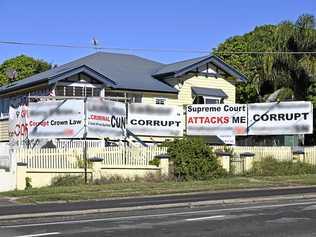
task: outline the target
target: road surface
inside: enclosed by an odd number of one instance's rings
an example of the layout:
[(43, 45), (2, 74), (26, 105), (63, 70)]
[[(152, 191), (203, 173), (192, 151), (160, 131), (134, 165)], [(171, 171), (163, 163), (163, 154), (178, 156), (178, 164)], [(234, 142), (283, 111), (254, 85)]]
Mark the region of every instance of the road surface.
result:
[(125, 208), (138, 206), (167, 204), (186, 203), (212, 200), (212, 201), (228, 199), (250, 198), (265, 197), (271, 197), (283, 195), (299, 195), (312, 193), (316, 193), (316, 186), (311, 186), (309, 187), (276, 188), (245, 190), (207, 192), (203, 193), (170, 195), (143, 197), (121, 198), (110, 199), (106, 200), (63, 203), (54, 203), (35, 205), (7, 205), (9, 204), (0, 205), (0, 217), (4, 215), (24, 214), (31, 213), (40, 213), (68, 211), (74, 211), (111, 208)]
[(25, 237), (48, 236), (72, 236), (76, 237), (83, 236), (122, 236), (137, 237), (148, 236), (152, 237), (157, 236), (179, 237), (194, 236), (230, 236), (234, 237), (241, 236), (286, 236), (290, 237), (309, 236), (316, 236), (316, 199), (302, 199), (298, 200), (285, 200), (248, 204), (213, 205), (196, 208), (177, 208), (135, 211), (116, 213), (104, 213), (90, 215), (18, 220), (0, 221), (0, 237), (13, 236)]

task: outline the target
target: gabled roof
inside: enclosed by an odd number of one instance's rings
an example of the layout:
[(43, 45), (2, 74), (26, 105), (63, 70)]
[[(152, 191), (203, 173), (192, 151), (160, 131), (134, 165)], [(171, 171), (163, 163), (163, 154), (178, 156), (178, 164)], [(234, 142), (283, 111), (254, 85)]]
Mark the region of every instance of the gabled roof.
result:
[(188, 72), (193, 70), (200, 66), (206, 65), (208, 63), (212, 64), (219, 68), (237, 80), (243, 82), (247, 80), (245, 76), (234, 68), (226, 63), (221, 59), (218, 57), (214, 55), (207, 55), (207, 56), (195, 58), (193, 59), (177, 62), (170, 64), (167, 65), (156, 72), (156, 73), (152, 75), (157, 78), (171, 77), (179, 77), (183, 75)]
[(41, 83), (53, 83), (62, 78), (62, 75), (71, 75), (71, 72), (81, 72), (82, 69), (84, 73), (88, 72), (93, 73), (98, 76), (95, 79), (99, 80), (108, 86), (117, 89), (123, 89), (147, 91), (151, 91), (173, 93), (177, 93), (176, 89), (150, 76), (155, 72), (165, 65), (164, 64), (132, 55), (98, 52), (71, 62), (46, 71), (32, 76), (22, 80), (14, 82), (5, 86), (0, 87), (0, 93), (3, 93), (27, 87)]
[(241, 81), (247, 80), (244, 76), (236, 70), (222, 61), (218, 57), (210, 55), (206, 56), (169, 64), (164, 64), (133, 55), (101, 52), (98, 52), (93, 54), (35, 75), (9, 84), (4, 86), (0, 87), (1, 94), (36, 85), (42, 83), (51, 84), (70, 76), (79, 73), (85, 73), (100, 81), (106, 86), (116, 89), (146, 91), (172, 93), (178, 93), (175, 88), (158, 79), (163, 79), (171, 75), (177, 77), (182, 75), (197, 67), (208, 63), (212, 63), (217, 66), (230, 75)]

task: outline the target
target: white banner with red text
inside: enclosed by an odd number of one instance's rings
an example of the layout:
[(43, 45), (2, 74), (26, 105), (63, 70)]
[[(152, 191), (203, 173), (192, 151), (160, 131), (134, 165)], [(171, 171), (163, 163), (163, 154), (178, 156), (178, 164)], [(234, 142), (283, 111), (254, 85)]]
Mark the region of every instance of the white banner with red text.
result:
[(196, 104), (187, 106), (186, 115), (187, 135), (202, 136), (218, 136), (224, 143), (229, 144), (235, 144), (235, 135), (247, 135), (247, 105), (241, 104)]
[(84, 133), (84, 100), (59, 100), (57, 101), (46, 101), (34, 102), (29, 104), (28, 113), (28, 122), (29, 138), (33, 139), (38, 138), (82, 138)]
[(94, 138), (100, 138), (123, 139), (126, 131), (126, 107), (124, 103), (115, 101), (105, 100), (101, 98), (87, 98), (87, 137)]

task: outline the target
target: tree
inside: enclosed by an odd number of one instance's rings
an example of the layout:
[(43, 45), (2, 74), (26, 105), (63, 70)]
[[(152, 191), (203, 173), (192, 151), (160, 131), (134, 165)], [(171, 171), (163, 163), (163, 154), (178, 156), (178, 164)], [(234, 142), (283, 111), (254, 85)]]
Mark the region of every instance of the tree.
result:
[(25, 55), (21, 55), (14, 58), (9, 59), (3, 62), (0, 66), (0, 85), (4, 85), (10, 83), (14, 81), (20, 80), (33, 75), (47, 70), (51, 68), (51, 64), (48, 63), (43, 60), (34, 59), (34, 58)]
[(265, 56), (264, 64), (265, 72), (277, 88), (283, 87), (287, 87), (293, 90), (294, 99), (299, 100), (304, 100), (309, 99), (316, 102), (315, 95), (316, 65), (316, 55), (309, 53), (300, 53), (303, 52), (316, 52), (316, 20), (314, 16), (305, 14), (299, 17), (297, 21), (294, 23), (287, 21), (279, 24), (273, 36), (274, 40), (274, 46), (273, 51), (278, 52), (285, 52)]
[[(257, 27), (252, 31), (242, 36), (236, 36), (227, 40), (216, 48), (213, 53), (220, 56), (229, 64), (235, 67), (247, 76), (249, 80), (246, 84), (237, 85), (236, 90), (237, 103), (247, 103), (264, 101), (267, 96), (276, 91), (282, 89), (279, 99), (311, 100), (316, 102), (316, 55), (308, 53), (300, 54), (291, 52), (316, 52), (316, 32), (315, 27), (316, 21), (314, 16), (305, 14), (299, 17), (295, 23), (287, 21), (276, 25), (266, 25)], [(226, 52), (248, 52), (271, 52), (273, 53), (253, 54), (229, 54)]]
[(264, 26), (257, 27), (252, 31), (241, 36), (235, 36), (228, 39), (217, 47), (213, 52), (222, 58), (226, 62), (240, 71), (248, 78), (248, 82), (237, 85), (236, 90), (236, 94), (237, 102), (241, 103), (260, 102), (266, 92), (261, 89), (268, 86), (265, 84), (266, 78), (265, 71), (263, 67), (263, 63), (264, 57), (259, 54), (232, 54), (228, 52), (250, 52), (248, 51), (262, 52), (269, 51), (273, 45), (273, 36), (276, 26), (272, 25), (262, 25)]

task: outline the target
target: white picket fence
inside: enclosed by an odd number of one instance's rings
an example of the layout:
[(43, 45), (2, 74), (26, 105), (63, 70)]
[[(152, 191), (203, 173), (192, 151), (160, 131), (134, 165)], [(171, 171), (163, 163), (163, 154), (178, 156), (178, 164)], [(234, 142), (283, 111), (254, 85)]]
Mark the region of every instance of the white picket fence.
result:
[[(34, 149), (19, 149), (15, 151), (17, 161), (27, 163), (28, 168), (39, 169), (73, 169), (80, 168), (83, 163), (83, 147), (79, 148), (64, 149), (60, 148)], [(116, 146), (112, 147), (88, 147), (87, 152), (88, 158), (96, 157), (103, 158), (102, 164), (105, 166), (123, 166), (130, 167), (132, 166), (137, 167), (149, 165), (149, 161), (153, 159), (157, 155), (167, 153), (167, 148), (165, 147), (152, 146), (148, 147), (133, 147)], [(251, 152), (255, 154), (255, 159), (258, 160), (271, 156), (279, 160), (292, 160), (293, 158), (291, 147), (232, 147), (237, 156), (233, 162), (237, 169), (243, 169), (242, 159), (238, 158), (239, 154), (245, 152)], [(310, 164), (316, 165), (316, 147), (305, 147), (304, 161)], [(214, 150), (219, 149), (223, 150), (224, 146), (213, 146)]]
[(153, 159), (156, 155), (163, 154), (167, 152), (167, 147), (150, 146), (148, 147), (118, 147), (96, 148), (89, 148), (89, 157), (98, 157), (103, 158), (103, 164), (107, 166), (114, 166), (118, 165), (121, 166), (125, 165), (132, 166), (145, 166), (149, 165), (149, 161)]
[[(250, 152), (255, 154), (255, 156), (256, 160), (268, 157), (274, 157), (275, 159), (282, 160), (292, 160), (292, 148), (290, 147), (283, 147), (281, 146), (277, 147), (259, 146), (261, 147), (249, 146), (234, 146), (230, 148), (232, 148), (234, 153), (238, 155), (245, 152)], [(216, 149), (223, 150), (224, 146), (212, 146), (214, 150), (218, 150)], [(312, 160), (316, 158), (316, 155), (315, 158), (311, 157), (308, 159)], [(311, 148), (315, 150), (316, 153), (316, 147)]]
[[(56, 143), (56, 147), (59, 148), (66, 149), (83, 148), (84, 146), (84, 140), (57, 140)], [(86, 141), (87, 147), (105, 147), (105, 141), (103, 140), (88, 140)]]
[(316, 165), (316, 147), (305, 147), (304, 149), (305, 153), (304, 158), (304, 162), (311, 164)]
[[(50, 148), (45, 149), (20, 149), (16, 150), (17, 161), (22, 162), (27, 164), (28, 168), (37, 169), (71, 169), (82, 168), (83, 162), (83, 149), (78, 148), (70, 149)], [(154, 159), (155, 156), (159, 154), (166, 153), (166, 148), (154, 146), (152, 147), (116, 147), (94, 148), (88, 148), (87, 153), (87, 157), (90, 158), (96, 157), (105, 159), (102, 162), (104, 166), (124, 166), (128, 167), (133, 166), (137, 167), (144, 166), (148, 166), (150, 160)]]

